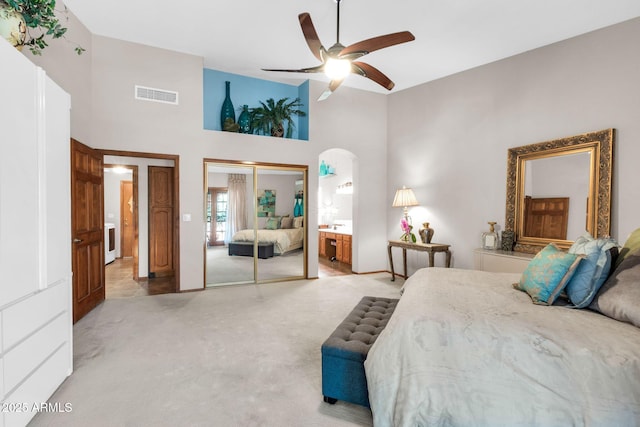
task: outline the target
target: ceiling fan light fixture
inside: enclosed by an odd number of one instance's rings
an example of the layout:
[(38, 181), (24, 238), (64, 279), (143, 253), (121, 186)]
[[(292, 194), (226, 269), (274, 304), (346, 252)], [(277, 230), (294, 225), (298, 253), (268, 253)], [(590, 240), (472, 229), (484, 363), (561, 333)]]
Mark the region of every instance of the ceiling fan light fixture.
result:
[(324, 71), (326, 76), (333, 80), (340, 80), (345, 78), (351, 71), (351, 61), (342, 59), (329, 58), (326, 63), (324, 67)]

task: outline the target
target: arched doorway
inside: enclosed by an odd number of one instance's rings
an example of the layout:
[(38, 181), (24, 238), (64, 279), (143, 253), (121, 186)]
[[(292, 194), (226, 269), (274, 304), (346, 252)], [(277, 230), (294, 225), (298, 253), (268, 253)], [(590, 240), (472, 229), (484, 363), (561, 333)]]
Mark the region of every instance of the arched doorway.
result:
[(319, 156), (318, 207), (319, 241), (319, 276), (350, 274), (354, 269), (354, 263), (357, 263), (355, 248), (357, 224), (353, 224), (356, 216), (357, 198), (357, 163), (355, 154), (343, 149), (333, 148), (322, 152)]

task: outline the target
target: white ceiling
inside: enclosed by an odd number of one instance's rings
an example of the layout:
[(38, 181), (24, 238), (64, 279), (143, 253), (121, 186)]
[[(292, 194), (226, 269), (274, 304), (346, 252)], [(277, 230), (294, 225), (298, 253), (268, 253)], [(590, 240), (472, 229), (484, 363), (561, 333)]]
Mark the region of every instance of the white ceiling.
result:
[[(395, 82), (397, 91), (636, 17), (640, 16), (640, 0), (437, 0), (342, 0), (340, 42), (345, 46), (370, 37), (407, 30), (415, 34), (415, 41), (371, 53), (361, 59), (379, 69)], [(323, 74), (287, 74), (261, 71), (261, 68), (299, 68), (319, 65), (318, 61), (310, 52), (304, 40), (297, 17), (299, 13), (306, 12), (310, 14), (322, 43), (328, 49), (336, 40), (336, 0), (180, 0), (112, 0), (108, 1), (66, 0), (68, 8), (95, 34), (202, 56), (205, 67), (248, 76), (297, 84), (308, 78), (329, 81)], [(353, 74), (342, 84), (384, 94), (388, 92), (371, 81)]]

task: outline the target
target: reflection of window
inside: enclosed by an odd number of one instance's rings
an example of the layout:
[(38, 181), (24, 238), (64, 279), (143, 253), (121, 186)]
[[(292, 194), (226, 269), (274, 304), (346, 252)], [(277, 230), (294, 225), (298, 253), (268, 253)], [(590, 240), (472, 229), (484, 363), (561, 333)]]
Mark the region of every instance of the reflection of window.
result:
[[(228, 197), (227, 188), (220, 188), (210, 187), (207, 194), (207, 241), (210, 246), (219, 245), (224, 245), (224, 239), (227, 227), (228, 201)], [(214, 221), (212, 224), (212, 218)]]

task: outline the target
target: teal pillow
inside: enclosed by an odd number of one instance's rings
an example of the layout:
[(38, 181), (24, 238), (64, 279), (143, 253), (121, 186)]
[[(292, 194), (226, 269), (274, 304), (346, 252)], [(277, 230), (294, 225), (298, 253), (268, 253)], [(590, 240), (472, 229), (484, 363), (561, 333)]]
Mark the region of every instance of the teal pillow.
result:
[(616, 241), (610, 238), (605, 238), (595, 239), (588, 233), (578, 238), (567, 252), (575, 254), (581, 254), (585, 256), (578, 266), (574, 274), (568, 283), (565, 290), (574, 308), (583, 308), (589, 305), (607, 278), (611, 269), (612, 261), (612, 251), (617, 251), (618, 245)]
[(514, 288), (527, 292), (535, 304), (550, 305), (555, 301), (567, 284), (574, 273), (582, 258), (582, 255), (571, 254), (561, 251), (552, 242), (539, 252), (531, 261), (523, 273), (519, 283), (514, 284)]
[(279, 223), (279, 217), (270, 217), (272, 218), (268, 218), (266, 223), (265, 228), (270, 230), (274, 230), (278, 229)]

